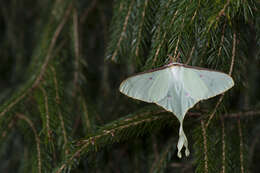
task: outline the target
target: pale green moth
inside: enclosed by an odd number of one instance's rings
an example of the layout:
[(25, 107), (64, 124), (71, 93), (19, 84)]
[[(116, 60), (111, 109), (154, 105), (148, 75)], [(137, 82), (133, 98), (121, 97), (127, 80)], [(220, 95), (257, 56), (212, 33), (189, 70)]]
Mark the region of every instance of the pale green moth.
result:
[(133, 98), (147, 102), (155, 103), (168, 111), (173, 112), (178, 119), (180, 123), (179, 134), (179, 138), (177, 146), (178, 150), (178, 157), (181, 158), (181, 150), (185, 145), (185, 155), (188, 156), (189, 154), (188, 146), (188, 142), (185, 134), (183, 130), (183, 120), (186, 112), (198, 102), (215, 96), (224, 92), (231, 88), (234, 84), (233, 79), (228, 75), (224, 73), (204, 68), (195, 67), (182, 64), (178, 63), (171, 63), (167, 65), (160, 68), (154, 69), (146, 72), (140, 73), (128, 78), (121, 83), (119, 90), (126, 95)]

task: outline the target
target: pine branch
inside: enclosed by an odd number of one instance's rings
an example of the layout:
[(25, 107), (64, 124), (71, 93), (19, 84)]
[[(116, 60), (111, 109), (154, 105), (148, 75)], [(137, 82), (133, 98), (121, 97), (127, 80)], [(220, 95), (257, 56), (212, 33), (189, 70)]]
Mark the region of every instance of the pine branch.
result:
[(65, 14), (65, 16), (58, 26), (53, 35), (50, 46), (49, 47), (46, 56), (42, 65), (41, 66), (39, 74), (28, 84), (26, 84), (30, 86), (28, 88), (26, 87), (20, 91), (19, 90), (18, 94), (9, 100), (6, 105), (2, 106), (0, 113), (0, 118), (3, 116), (11, 109), (17, 104), (26, 96), (30, 93), (32, 89), (36, 88), (39, 84), (46, 70), (48, 64), (52, 56), (51, 55), (52, 52), (59, 35), (60, 35), (62, 29), (69, 16), (72, 6), (70, 5)]
[(99, 148), (119, 142), (131, 138), (129, 137), (144, 135), (142, 134), (146, 133), (154, 128), (159, 128), (168, 124), (172, 123), (173, 117), (171, 114), (161, 114), (166, 111), (154, 109), (149, 111), (140, 111), (134, 114), (130, 115), (108, 124), (99, 129), (96, 133), (76, 143), (75, 150), (71, 155), (60, 167), (55, 170), (56, 173), (60, 173), (61, 171), (67, 167), (70, 167), (71, 162), (73, 162), (76, 157), (79, 157), (84, 154), (87, 154), (92, 151), (97, 151)]
[[(67, 1), (70, 3), (57, 4), (52, 7), (53, 15), (55, 10), (59, 9), (60, 17), (58, 14), (56, 19), (52, 18), (46, 26), (42, 35), (42, 39), (39, 43), (38, 47), (34, 54), (31, 65), (29, 68), (29, 76), (31, 73), (30, 79), (8, 100), (6, 102), (1, 108), (0, 115), (2, 124), (10, 124), (15, 117), (25, 120), (31, 127), (34, 135), (37, 147), (37, 155), (38, 165), (31, 164), (30, 166), (33, 171), (37, 165), (37, 169), (35, 172), (47, 171), (48, 173), (51, 169), (51, 165), (55, 165), (58, 161), (59, 157), (57, 153), (58, 143), (59, 138), (53, 138), (54, 133), (59, 134), (59, 128), (60, 126), (64, 135), (65, 146), (67, 142), (67, 137), (62, 113), (60, 109), (57, 109), (57, 102), (60, 102), (60, 97), (58, 93), (60, 90), (55, 70), (53, 58), (56, 53), (60, 50), (60, 45), (63, 45), (64, 41), (56, 48), (59, 39), (66, 22), (69, 18), (71, 12), (72, 6), (71, 2)], [(38, 131), (35, 129), (42, 126), (38, 124), (34, 124), (30, 117), (35, 114), (38, 105), (41, 108), (40, 111), (43, 124), (43, 132), (40, 136)], [(6, 134), (6, 125), (1, 127), (4, 137)], [(35, 106), (35, 99), (41, 99), (40, 104)], [(23, 146), (30, 148), (34, 143), (32, 140), (28, 146)], [(22, 125), (19, 124), (16, 126), (20, 129), (25, 129)], [(40, 146), (46, 136), (45, 145)], [(40, 116), (34, 116), (34, 118), (39, 120)], [(65, 148), (65, 154), (68, 154), (68, 150)], [(30, 157), (33, 157), (34, 153), (30, 153)], [(28, 162), (34, 162), (33, 160), (29, 160), (26, 158)], [(62, 123), (57, 127), (57, 122)], [(53, 74), (49, 74), (51, 69)], [(37, 92), (42, 94), (37, 96)], [(61, 121), (57, 120), (58, 116)], [(22, 114), (26, 112), (26, 116)], [(40, 49), (40, 56), (38, 53)], [(15, 112), (22, 112), (18, 114)], [(27, 105), (31, 105), (31, 108)], [(57, 116), (53, 116), (55, 113)], [(1, 141), (2, 143), (7, 141)], [(39, 112), (36, 113), (39, 115)]]

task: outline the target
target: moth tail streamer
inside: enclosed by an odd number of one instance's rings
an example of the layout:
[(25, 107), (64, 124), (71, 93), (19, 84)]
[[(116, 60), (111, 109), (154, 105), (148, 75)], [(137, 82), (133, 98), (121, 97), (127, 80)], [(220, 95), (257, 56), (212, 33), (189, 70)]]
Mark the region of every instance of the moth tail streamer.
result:
[(179, 134), (179, 138), (177, 146), (178, 150), (178, 154), (177, 154), (179, 158), (182, 158), (181, 149), (182, 151), (183, 146), (185, 146), (185, 153), (186, 157), (189, 156), (190, 152), (188, 148), (188, 141), (183, 129), (183, 122), (180, 122)]

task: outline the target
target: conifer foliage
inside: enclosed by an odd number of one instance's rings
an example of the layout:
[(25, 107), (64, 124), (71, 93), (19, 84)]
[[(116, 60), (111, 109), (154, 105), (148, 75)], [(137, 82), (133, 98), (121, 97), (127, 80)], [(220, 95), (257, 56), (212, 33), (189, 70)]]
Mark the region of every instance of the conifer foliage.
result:
[[(220, 172), (224, 173), (235, 172), (258, 172), (260, 168), (258, 162), (260, 158), (259, 152), (260, 104), (260, 23), (259, 0), (218, 0), (214, 1), (200, 0), (97, 0), (87, 1), (55, 0), (37, 1), (27, 0), (21, 1), (11, 0), (9, 1), (0, 1), (0, 149), (0, 172), (51, 172), (55, 173), (76, 172), (148, 172), (152, 173), (171, 172), (194, 172), (203, 173)], [(121, 81), (132, 74), (164, 65), (172, 60), (194, 66), (204, 67), (224, 72), (232, 76), (235, 82), (234, 88), (226, 93), (198, 104), (188, 112), (184, 121), (184, 128), (192, 149), (189, 158), (177, 159), (176, 143), (177, 145), (179, 123), (171, 113), (153, 104), (149, 104), (127, 98), (119, 93), (118, 88)]]

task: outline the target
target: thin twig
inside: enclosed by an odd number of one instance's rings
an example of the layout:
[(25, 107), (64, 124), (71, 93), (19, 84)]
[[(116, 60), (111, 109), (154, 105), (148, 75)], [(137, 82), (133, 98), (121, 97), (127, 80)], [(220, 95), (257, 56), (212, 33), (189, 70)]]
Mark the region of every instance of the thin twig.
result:
[[(157, 48), (154, 59), (153, 60), (153, 66), (157, 60), (157, 58), (161, 49), (163, 43), (166, 36), (166, 32), (165, 32), (162, 38), (160, 43)], [(160, 35), (159, 33), (158, 36)]]
[(86, 102), (84, 99), (82, 102), (83, 112), (84, 116), (85, 114), (86, 125), (88, 130), (92, 129), (91, 128), (91, 124), (89, 118), (89, 114), (87, 109)]
[(204, 160), (205, 166), (204, 164), (205, 173), (208, 173), (208, 158), (207, 154), (208, 156), (207, 145), (207, 140), (206, 131), (205, 124), (203, 120), (201, 120), (202, 133), (203, 137), (204, 154)]
[(41, 68), (40, 73), (33, 85), (33, 89), (34, 88), (38, 85), (42, 78), (46, 70), (48, 64), (52, 56), (51, 55), (59, 35), (60, 35), (61, 32), (71, 12), (72, 8), (72, 4), (70, 4), (70, 5), (66, 11), (64, 17), (61, 22), (58, 26), (57, 29), (56, 29), (52, 39), (48, 50), (47, 53), (45, 60)]
[(195, 44), (194, 44), (191, 51), (188, 59), (185, 64), (186, 64), (186, 65), (190, 63), (193, 53), (195, 49)]
[[(231, 66), (230, 64), (229, 75), (231, 76), (233, 69), (235, 57), (236, 47), (236, 32), (234, 32), (233, 37), (233, 42), (232, 55)], [(216, 112), (218, 107), (223, 99), (224, 95), (224, 92), (219, 99), (213, 111), (210, 116), (208, 121), (206, 125), (206, 129), (207, 128)]]
[(216, 16), (216, 21), (218, 21), (221, 16), (224, 15), (225, 11), (225, 10), (229, 4), (230, 2), (230, 0), (227, 0), (226, 4), (224, 6), (218, 14), (217, 18)]
[(29, 118), (22, 114), (18, 113), (16, 113), (16, 116), (21, 119), (25, 120), (29, 125), (33, 131), (34, 134), (37, 147), (37, 151), (38, 165), (38, 172), (41, 173), (41, 158), (40, 143), (40, 139), (38, 135), (35, 127), (33, 123)]
[[(78, 152), (76, 152), (71, 156), (67, 162), (69, 162), (76, 157), (79, 156), (83, 149), (85, 149), (88, 145), (88, 143), (86, 143), (86, 144), (82, 146), (79, 150), (76, 151)], [(61, 173), (61, 172), (66, 166), (66, 164), (63, 164), (58, 170), (56, 173)]]
[(239, 117), (237, 121), (238, 121), (239, 139), (240, 137), (240, 165), (241, 173), (244, 173), (244, 162), (243, 147), (243, 139), (241, 125)]
[(126, 31), (129, 20), (131, 12), (134, 2), (134, 0), (132, 0), (130, 5), (128, 11), (127, 15), (126, 15), (123, 27), (122, 32), (121, 32), (119, 40), (118, 40), (116, 49), (113, 54), (111, 60), (114, 61), (115, 61), (115, 59), (116, 55), (117, 57), (118, 51), (120, 48), (121, 41), (122, 41), (126, 33)]
[(74, 38), (74, 44), (75, 58), (75, 62), (74, 66), (75, 64), (74, 77), (73, 83), (74, 85), (74, 89), (72, 93), (72, 96), (75, 96), (77, 88), (78, 84), (77, 86), (79, 75), (79, 67), (80, 51), (79, 35), (78, 20), (78, 16), (77, 12), (78, 13), (76, 8), (74, 8), (73, 17), (73, 22), (74, 32), (73, 30)]
[[(56, 97), (56, 102), (59, 107), (60, 103), (60, 97), (58, 91), (58, 85), (56, 72), (55, 68), (51, 66), (51, 69), (53, 73), (54, 79), (55, 90), (56, 94), (55, 93)], [(67, 136), (65, 127), (63, 117), (61, 113), (61, 111), (58, 107), (58, 115), (61, 123), (62, 131), (64, 139), (64, 147), (66, 148), (67, 142)], [(68, 154), (68, 150), (66, 149), (65, 152), (65, 154)]]
[[(176, 45), (174, 53), (174, 59), (178, 62), (179, 61), (180, 63), (180, 60), (176, 58), (179, 45), (179, 43), (180, 39), (181, 35), (182, 34), (178, 35), (178, 39)], [(181, 26), (182, 29), (184, 25), (184, 20), (185, 22), (184, 18), (183, 18)], [(187, 8), (187, 6), (185, 10), (186, 12)]]
[(218, 56), (216, 57), (219, 57), (221, 53), (223, 42), (224, 44), (224, 37), (225, 33), (226, 21), (225, 22), (222, 30), (222, 34), (221, 41), (218, 53)]
[(48, 98), (46, 91), (42, 86), (39, 86), (39, 87), (42, 92), (44, 99), (45, 112), (46, 116), (46, 126), (47, 134), (49, 141), (51, 141), (51, 137), (50, 133), (51, 135), (50, 124), (49, 126), (50, 122), (49, 124), (50, 120), (49, 113)]
[(144, 22), (145, 15), (146, 13), (146, 9), (148, 5), (148, 0), (145, 0), (144, 8), (142, 12), (142, 18), (139, 31), (138, 32), (138, 38), (137, 38), (138, 40), (136, 46), (135, 54), (137, 58), (139, 55), (139, 46), (141, 41), (142, 33)]
[(174, 53), (174, 57), (173, 55), (174, 58), (173, 59), (177, 61), (179, 60), (176, 58), (177, 54), (177, 52), (179, 44), (180, 39), (180, 35), (179, 34), (177, 41)]
[(233, 35), (233, 43), (232, 54), (231, 67), (230, 65), (229, 75), (231, 76), (233, 69), (235, 57), (236, 47), (236, 32), (234, 32)]
[[(227, 0), (227, 1), (223, 8), (219, 11), (218, 15), (215, 20), (213, 20), (211, 21), (209, 26), (210, 26), (215, 22), (218, 22), (220, 18), (220, 17), (225, 15), (225, 11), (230, 2), (230, 0)], [(210, 27), (209, 27), (207, 31), (208, 33), (210, 29)]]
[[(167, 33), (168, 32), (164, 32), (163, 36), (164, 37), (160, 38), (160, 29), (162, 28), (159, 28), (158, 33), (157, 40), (161, 39), (159, 40), (161, 40), (160, 43), (157, 48), (156, 51), (153, 61), (153, 66), (157, 60), (157, 58), (161, 49), (162, 46), (165, 40)], [(177, 10), (174, 15), (170, 23), (171, 26), (175, 20), (176, 15), (177, 17), (178, 11), (179, 10)], [(167, 9), (169, 5), (170, 1), (169, 0), (165, 8)]]
[(206, 125), (206, 129), (208, 127), (212, 119), (217, 111), (217, 109), (222, 101), (224, 96), (224, 92), (223, 94), (221, 94), (220, 98), (218, 100), (217, 104), (216, 104), (214, 109), (212, 113), (211, 113), (208, 121)]
[(226, 153), (225, 149), (226, 151), (225, 147), (226, 149), (225, 138), (225, 125), (222, 115), (220, 118), (221, 122), (222, 132), (222, 169), (221, 173), (225, 173), (226, 171), (225, 172), (226, 168), (225, 170), (226, 166), (225, 168), (226, 157)]

